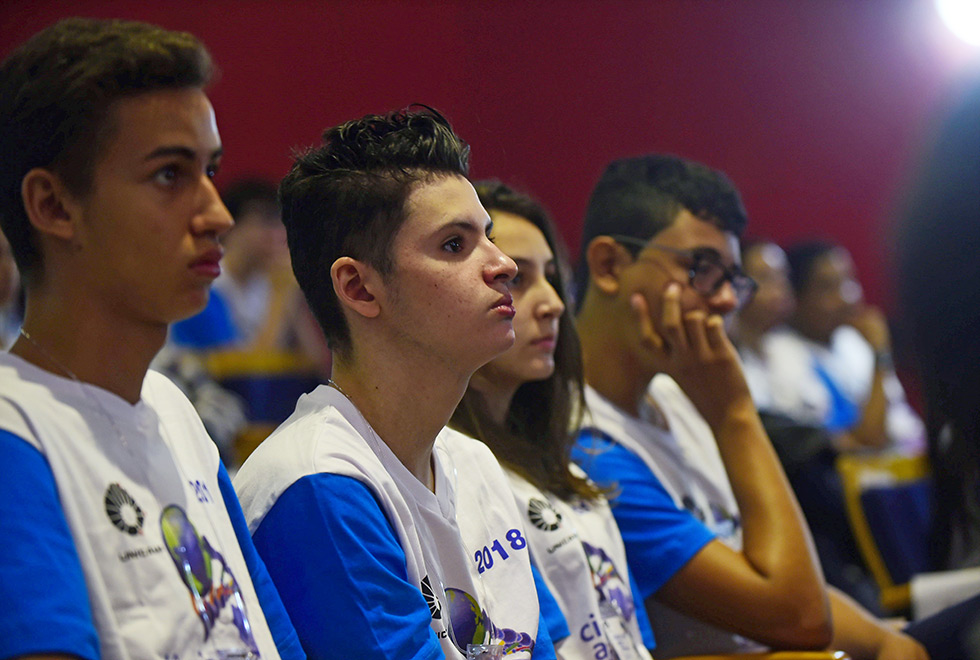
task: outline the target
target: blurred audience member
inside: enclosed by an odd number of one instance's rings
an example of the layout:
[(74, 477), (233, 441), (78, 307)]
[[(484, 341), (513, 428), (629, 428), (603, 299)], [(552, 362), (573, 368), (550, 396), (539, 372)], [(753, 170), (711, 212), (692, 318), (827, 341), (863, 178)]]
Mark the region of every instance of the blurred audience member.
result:
[(174, 326), (172, 339), (176, 344), (197, 348), (234, 347), (260, 349), (281, 348), (289, 342), (289, 329), (299, 298), (299, 291), (291, 272), (284, 228), (281, 221), (275, 184), (259, 179), (248, 179), (235, 182), (226, 189), (223, 199), (236, 223), (224, 240), (225, 253), (222, 263), (222, 273), (215, 283), (212, 298), (208, 306), (201, 314)]
[(23, 310), (21, 305), (19, 272), (15, 263), (10, 245), (3, 233), (0, 231), (0, 350), (5, 350), (11, 346), (18, 336), (22, 321)]
[(935, 529), (932, 541), (937, 567), (950, 568), (980, 565), (980, 259), (976, 256), (980, 241), (980, 81), (974, 81), (940, 128), (902, 219), (899, 240), (899, 287), (904, 317), (918, 365), (924, 399), (929, 441), (929, 453), (934, 472), (935, 496)]
[(835, 466), (837, 454), (831, 433), (816, 420), (800, 421), (773, 410), (773, 397), (770, 379), (771, 364), (768, 345), (773, 331), (781, 327), (794, 314), (795, 298), (789, 275), (789, 265), (785, 252), (772, 241), (746, 242), (742, 251), (743, 269), (758, 285), (756, 295), (738, 314), (735, 322), (734, 335), (749, 386), (764, 426), (775, 448), (809, 524), (827, 582), (849, 594), (870, 610), (879, 612), (879, 593), (858, 551), (846, 513), (841, 480)]
[(756, 282), (757, 288), (755, 295), (737, 315), (732, 334), (742, 360), (744, 373), (756, 405), (762, 410), (770, 407), (771, 396), (768, 379), (764, 342), (766, 334), (785, 323), (794, 310), (795, 300), (789, 280), (787, 259), (784, 250), (772, 241), (746, 241), (742, 250), (742, 266), (746, 274)]
[(841, 451), (894, 449), (913, 454), (923, 451), (924, 425), (907, 403), (892, 364), (890, 333), (884, 316), (877, 308), (864, 304), (862, 289), (855, 276), (853, 260), (845, 248), (832, 243), (815, 241), (796, 245), (787, 251), (791, 281), (796, 297), (796, 308), (789, 320), (789, 327), (772, 333), (766, 341), (769, 368), (772, 411), (784, 414), (800, 423), (824, 427), (832, 433), (835, 446)]

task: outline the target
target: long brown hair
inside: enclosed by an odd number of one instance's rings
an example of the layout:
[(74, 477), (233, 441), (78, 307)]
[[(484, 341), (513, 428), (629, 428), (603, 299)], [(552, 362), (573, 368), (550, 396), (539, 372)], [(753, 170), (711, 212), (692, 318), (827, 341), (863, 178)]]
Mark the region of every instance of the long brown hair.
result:
[(550, 282), (567, 307), (560, 319), (554, 358), (556, 368), (548, 379), (523, 383), (513, 396), (504, 425), (492, 419), (482, 395), (473, 388), (469, 387), (449, 422), (451, 426), (485, 442), (504, 466), (523, 477), (540, 489), (566, 500), (578, 497), (592, 499), (602, 494), (601, 490), (588, 480), (571, 473), (569, 469), (571, 446), (580, 424), (584, 407), (583, 384), (584, 380), (579, 341), (570, 312), (571, 306), (567, 285), (569, 280), (566, 253), (544, 208), (534, 200), (497, 181), (482, 181), (474, 184), (481, 202), (488, 212), (496, 210), (508, 212), (526, 219), (540, 229), (555, 256), (558, 267)]

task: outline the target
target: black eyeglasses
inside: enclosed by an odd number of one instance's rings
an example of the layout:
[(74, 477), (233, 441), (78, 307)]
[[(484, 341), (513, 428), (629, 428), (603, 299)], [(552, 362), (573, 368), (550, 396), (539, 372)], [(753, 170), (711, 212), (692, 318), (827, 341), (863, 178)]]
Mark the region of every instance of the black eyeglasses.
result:
[(702, 296), (713, 296), (726, 282), (730, 282), (735, 293), (738, 310), (750, 302), (758, 287), (757, 283), (737, 266), (729, 268), (722, 265), (716, 252), (710, 249), (702, 250), (683, 250), (662, 245), (623, 235), (610, 235), (614, 240), (625, 245), (641, 249), (653, 248), (680, 256), (690, 263), (688, 273), (690, 286)]

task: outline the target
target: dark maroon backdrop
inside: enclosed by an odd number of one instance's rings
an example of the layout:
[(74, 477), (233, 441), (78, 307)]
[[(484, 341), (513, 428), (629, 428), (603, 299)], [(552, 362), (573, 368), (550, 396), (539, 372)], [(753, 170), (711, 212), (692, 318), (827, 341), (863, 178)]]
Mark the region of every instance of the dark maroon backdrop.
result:
[(532, 192), (550, 208), (575, 254), (587, 195), (605, 163), (615, 157), (662, 149), (696, 159), (728, 172), (742, 191), (751, 216), (750, 233), (788, 241), (810, 235), (837, 239), (853, 251), (871, 301), (888, 304), (888, 224), (933, 116), (964, 69), (976, 67), (977, 52), (958, 42), (939, 24), (930, 0), (531, 0), (381, 1), (267, 0), (172, 0), (157, 3), (114, 0), (0, 0), (0, 54), (53, 20), (68, 15), (135, 18), (194, 32), (208, 44), (223, 73), (211, 92), (227, 154), (221, 182), (248, 172), (278, 177), (288, 168), (290, 148), (315, 142), (323, 127), (363, 114), (423, 101), (444, 111), (473, 147), (473, 175), (495, 176)]

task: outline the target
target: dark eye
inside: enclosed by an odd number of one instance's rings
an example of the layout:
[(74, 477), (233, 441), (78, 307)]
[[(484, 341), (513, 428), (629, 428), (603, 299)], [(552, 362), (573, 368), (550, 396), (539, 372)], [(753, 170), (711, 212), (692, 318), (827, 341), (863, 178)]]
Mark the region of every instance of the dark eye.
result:
[(509, 281), (508, 286), (512, 288), (519, 288), (524, 278), (520, 271), (518, 271), (513, 278)]
[(179, 171), (177, 166), (173, 165), (168, 165), (158, 170), (154, 175), (154, 180), (158, 183), (165, 185), (170, 185), (177, 179)]
[(206, 169), (206, 174), (208, 178), (213, 179), (217, 174), (219, 169), (219, 165), (215, 164), (209, 165)]
[(461, 252), (463, 248), (461, 239), (459, 237), (455, 237), (445, 242), (442, 247), (445, 251), (453, 253), (457, 253)]

